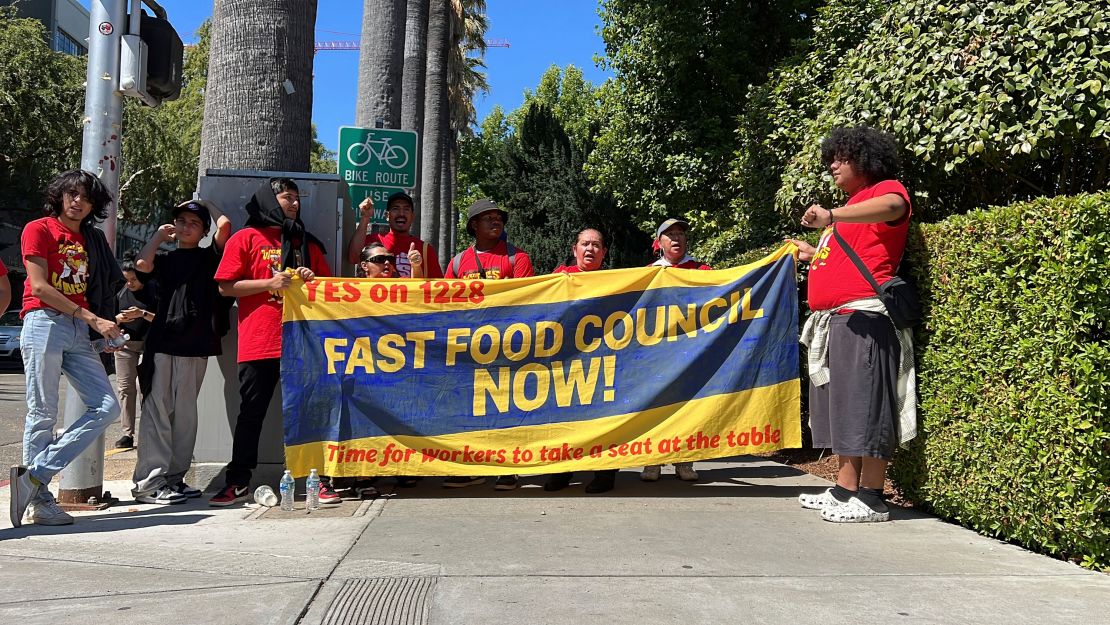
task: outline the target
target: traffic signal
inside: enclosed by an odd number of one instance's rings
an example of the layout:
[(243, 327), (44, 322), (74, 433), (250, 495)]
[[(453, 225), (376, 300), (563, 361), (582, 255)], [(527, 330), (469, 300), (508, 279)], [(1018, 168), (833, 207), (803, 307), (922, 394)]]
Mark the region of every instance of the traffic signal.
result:
[(139, 15), (131, 14), (129, 32), (121, 38), (121, 56), (120, 90), (124, 93), (140, 99), (149, 106), (156, 107), (164, 100), (173, 100), (179, 96), (182, 83), (183, 53), (183, 44), (175, 29), (167, 20), (149, 16), (144, 11)]

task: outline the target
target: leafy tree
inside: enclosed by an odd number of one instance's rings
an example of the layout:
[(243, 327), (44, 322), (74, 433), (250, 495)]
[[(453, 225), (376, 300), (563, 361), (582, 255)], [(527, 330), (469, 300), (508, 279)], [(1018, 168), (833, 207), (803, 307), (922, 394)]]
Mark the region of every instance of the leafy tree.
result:
[(119, 219), (135, 223), (158, 223), (166, 218), (170, 207), (191, 196), (196, 187), (204, 112), (204, 103), (211, 39), (211, 23), (206, 20), (197, 31), (198, 42), (187, 48), (183, 68), (183, 84), (179, 99), (163, 102), (158, 108), (150, 108), (131, 98), (124, 98), (123, 155), (119, 211)]
[(832, 126), (866, 124), (892, 132), (903, 149), (907, 186), (915, 193), (917, 214), (929, 221), (990, 204), (1008, 204), (1020, 199), (1102, 189), (1110, 185), (1110, 101), (1104, 93), (1110, 72), (1110, 23), (1104, 19), (1105, 2), (1021, 1), (1017, 2), (915, 0), (894, 4), (882, 19), (872, 25), (861, 45), (841, 58), (803, 146), (788, 159), (777, 198), (778, 211), (787, 215), (811, 200), (830, 201), (836, 196), (817, 159), (817, 142)]
[(814, 133), (813, 123), (825, 102), (828, 87), (841, 60), (866, 37), (872, 24), (888, 10), (890, 5), (884, 0), (831, 0), (812, 15), (813, 37), (795, 42), (795, 53), (781, 62), (772, 72), (767, 81), (752, 88), (743, 111), (738, 117), (735, 141), (737, 147), (730, 177), (731, 188), (735, 194), (726, 213), (719, 218), (717, 232), (701, 245), (701, 251), (710, 259), (732, 259), (738, 251), (767, 245), (781, 240), (783, 235), (798, 230), (795, 216), (774, 210), (775, 196), (782, 184), (781, 176), (789, 161)]
[(16, 18), (16, 7), (0, 7), (0, 207), (20, 224), (39, 216), (42, 190), (52, 177), (61, 171), (77, 167), (80, 161), (85, 65), (84, 59), (52, 51), (48, 46), (46, 32), (38, 20)]
[(820, 3), (816, 0), (681, 0), (673, 2), (642, 0), (603, 0), (601, 9), (606, 55), (604, 63), (618, 74), (612, 86), (603, 91), (604, 126), (588, 165), (598, 187), (611, 192), (618, 203), (646, 232), (665, 215), (680, 214), (694, 221), (696, 233), (706, 233), (718, 228), (717, 221), (733, 195), (728, 176), (735, 147), (735, 118), (743, 109), (749, 85), (762, 83), (776, 62), (791, 51), (792, 40), (809, 34), (809, 16)]

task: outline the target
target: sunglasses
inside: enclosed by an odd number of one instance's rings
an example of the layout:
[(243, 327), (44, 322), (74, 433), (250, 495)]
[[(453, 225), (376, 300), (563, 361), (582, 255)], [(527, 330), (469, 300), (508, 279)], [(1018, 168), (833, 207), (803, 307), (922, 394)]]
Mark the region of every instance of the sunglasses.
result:
[(392, 255), (376, 255), (367, 259), (366, 263), (367, 262), (375, 264), (383, 264), (387, 263), (396, 264), (396, 256)]

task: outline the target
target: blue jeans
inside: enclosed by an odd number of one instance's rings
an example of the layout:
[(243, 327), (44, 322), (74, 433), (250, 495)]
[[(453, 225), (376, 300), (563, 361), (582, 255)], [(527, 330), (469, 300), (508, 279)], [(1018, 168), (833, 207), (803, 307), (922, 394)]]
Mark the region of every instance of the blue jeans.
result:
[[(46, 484), (100, 436), (107, 427), (120, 416), (120, 406), (99, 356), (92, 350), (89, 337), (89, 326), (84, 322), (49, 308), (30, 311), (25, 317), (21, 333), (21, 348), (26, 378), (27, 412), (23, 442), (23, 461), (35, 479)], [(81, 401), (88, 409), (55, 440), (54, 433), (58, 410), (59, 384), (62, 372), (77, 391), (78, 397), (70, 397), (68, 401)]]

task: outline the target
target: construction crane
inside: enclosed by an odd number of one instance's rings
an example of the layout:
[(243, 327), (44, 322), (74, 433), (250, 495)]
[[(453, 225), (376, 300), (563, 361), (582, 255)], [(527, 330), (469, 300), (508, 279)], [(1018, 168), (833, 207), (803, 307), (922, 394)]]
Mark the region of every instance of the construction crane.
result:
[[(315, 51), (358, 50), (360, 46), (358, 41), (317, 41), (315, 44)], [(502, 38), (488, 38), (485, 40), (487, 48), (510, 48), (511, 45), (508, 39)]]

